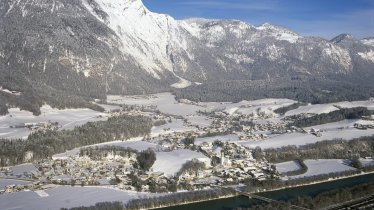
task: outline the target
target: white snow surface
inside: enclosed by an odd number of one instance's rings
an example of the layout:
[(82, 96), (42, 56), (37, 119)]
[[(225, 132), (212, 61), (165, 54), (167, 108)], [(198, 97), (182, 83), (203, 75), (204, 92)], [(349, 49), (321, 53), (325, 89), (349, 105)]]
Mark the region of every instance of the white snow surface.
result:
[(203, 127), (207, 127), (211, 125), (213, 121), (213, 120), (209, 118), (206, 116), (193, 115), (191, 116), (187, 116), (186, 118), (188, 121), (189, 122), (193, 125)]
[(295, 43), (301, 38), (302, 38), (301, 36), (291, 31), (284, 28), (267, 23), (264, 23), (263, 25), (256, 27), (257, 30), (269, 32), (274, 37), (279, 40), (282, 40), (287, 41), (291, 43)]
[(336, 129), (322, 133), (322, 137), (317, 137), (311, 134), (295, 133), (289, 134), (285, 134), (269, 136), (269, 138), (265, 140), (253, 142), (245, 141), (241, 141), (237, 143), (250, 148), (254, 148), (258, 146), (264, 149), (271, 148), (278, 148), (291, 145), (295, 145), (298, 146), (315, 143), (320, 141), (337, 139), (350, 140), (361, 137), (366, 136), (370, 136), (374, 135), (374, 129), (363, 130), (359, 130), (354, 128), (349, 128), (341, 130)]
[(22, 165), (18, 165), (11, 167), (12, 173), (14, 176), (18, 175), (22, 175), (23, 173), (27, 173), (38, 172), (38, 170), (34, 165), (30, 164), (20, 164)]
[(149, 142), (142, 141), (143, 137), (136, 137), (128, 140), (122, 141), (120, 140), (108, 142), (77, 148), (58, 154), (52, 156), (53, 159), (66, 159), (70, 157), (74, 157), (78, 155), (80, 151), (81, 148), (94, 147), (113, 146), (117, 146), (125, 148), (131, 148), (135, 150), (140, 151), (147, 150), (148, 148), (155, 149), (157, 148), (157, 145)]
[(193, 159), (197, 159), (201, 161), (210, 161), (210, 159), (202, 154), (197, 152), (185, 149), (180, 149), (182, 150), (176, 150), (169, 152), (157, 152), (156, 155), (156, 160), (153, 166), (152, 165), (152, 170), (155, 172), (163, 172), (167, 175), (171, 176), (176, 174), (181, 168), (183, 164)]
[(197, 130), (197, 128), (188, 126), (185, 126), (182, 120), (178, 119), (174, 119), (171, 123), (168, 123), (164, 125), (152, 127), (151, 132), (151, 136), (158, 136), (162, 134), (166, 134), (178, 132), (193, 131)]
[(195, 143), (197, 145), (199, 145), (205, 142), (209, 143), (213, 143), (214, 141), (231, 142), (231, 143), (240, 142), (239, 137), (235, 134), (228, 134), (230, 135), (216, 136), (210, 137), (196, 138)]
[(361, 42), (367, 45), (372, 46), (374, 47), (374, 38), (368, 38), (370, 39), (365, 39), (361, 40)]
[(336, 45), (329, 43), (328, 43), (326, 47), (323, 51), (323, 56), (325, 56), (329, 58), (337, 64), (338, 64), (346, 70), (346, 71), (351, 70), (352, 66), (352, 60), (348, 50), (345, 49)]
[(181, 89), (186, 88), (192, 85), (193, 84), (189, 81), (180, 77), (177, 78), (179, 78), (179, 82), (173, 84), (170, 86), (178, 89)]
[(20, 93), (18, 92), (13, 92), (9, 90), (4, 88), (1, 86), (0, 87), (0, 91), (10, 94), (15, 95), (20, 95)]
[(162, 112), (167, 114), (187, 116), (185, 115), (192, 115), (196, 114), (196, 112), (200, 110), (204, 110), (206, 108), (199, 106), (179, 103), (175, 100), (175, 96), (170, 93), (158, 93), (160, 94), (147, 95), (131, 96), (127, 96), (109, 95), (107, 99), (108, 103), (122, 104), (131, 105), (156, 105), (158, 109)]
[(9, 114), (5, 116), (0, 116), (0, 138), (27, 138), (30, 133), (31, 133), (29, 129), (25, 128), (10, 128), (10, 126), (14, 126), (21, 125), (25, 123), (31, 123), (54, 122), (58, 122), (62, 129), (73, 129), (74, 127), (82, 125), (88, 122), (107, 120), (107, 114), (99, 112), (89, 109), (68, 109), (60, 110), (52, 108), (48, 105), (43, 105), (41, 108), (41, 115), (35, 116), (30, 112), (22, 110), (18, 108), (13, 108), (9, 109)]
[(374, 63), (374, 51), (372, 50), (371, 50), (367, 52), (361, 52), (357, 54), (362, 57), (364, 59), (368, 61), (370, 61)]
[(344, 108), (365, 107), (366, 107), (370, 110), (374, 110), (374, 101), (372, 101), (366, 100), (368, 101), (357, 101), (349, 102), (347, 101), (334, 103), (324, 104), (316, 104), (312, 105), (310, 104), (306, 106), (300, 106), (299, 108), (292, 110), (289, 111), (284, 115), (289, 116), (296, 115), (304, 113), (317, 114), (328, 113), (334, 111), (339, 110), (336, 106)]
[(309, 130), (313, 128), (316, 129), (318, 129), (324, 131), (330, 131), (346, 129), (350, 129), (354, 128), (354, 124), (369, 125), (370, 125), (374, 124), (374, 121), (369, 121), (358, 119), (351, 119), (349, 120), (345, 120), (337, 122), (330, 123), (313, 126), (304, 128), (305, 130)]
[(230, 114), (236, 113), (237, 112), (243, 114), (255, 114), (262, 113), (269, 114), (273, 113), (273, 111), (279, 108), (288, 106), (293, 104), (297, 102), (296, 101), (288, 99), (274, 99), (271, 98), (267, 99), (262, 99), (251, 101), (242, 101), (238, 103), (234, 103), (226, 106), (225, 111)]
[(187, 117), (197, 115), (197, 111), (206, 111), (221, 110), (230, 114), (238, 112), (245, 114), (257, 113), (257, 111), (268, 113), (273, 113), (274, 110), (278, 108), (290, 105), (297, 102), (289, 99), (263, 99), (251, 101), (242, 101), (237, 103), (225, 102), (203, 102), (193, 105), (189, 104), (179, 103), (175, 100), (175, 96), (170, 93), (158, 93), (160, 94), (130, 96), (108, 95), (107, 99), (108, 103), (118, 104), (135, 105), (155, 105), (162, 112), (168, 114), (177, 115), (181, 115)]
[(300, 169), (301, 168), (299, 164), (297, 162), (293, 161), (287, 161), (289, 162), (284, 162), (276, 164), (275, 165), (278, 172), (282, 174), (285, 173), (293, 171), (296, 171)]
[[(113, 146), (126, 148), (130, 148), (135, 150), (140, 151), (146, 150), (150, 148), (151, 149), (156, 149), (157, 147), (157, 145), (153, 143), (151, 143), (144, 141), (137, 140), (133, 139), (135, 140), (125, 141), (116, 141), (99, 144), (97, 145), (93, 145), (93, 147), (98, 146)], [(139, 137), (138, 139), (140, 139)]]
[(84, 4), (89, 11), (100, 20), (109, 26), (116, 34), (119, 37), (123, 54), (133, 58), (136, 61), (154, 77), (160, 79), (160, 75), (165, 71), (173, 71), (173, 64), (169, 56), (169, 49), (174, 48), (179, 50), (186, 51), (187, 47), (187, 42), (184, 37), (182, 32), (191, 34), (192, 36), (197, 34), (196, 29), (190, 26), (185, 21), (178, 21), (167, 15), (154, 13), (148, 10), (144, 5), (141, 0), (96, 0), (102, 10), (108, 14), (108, 19), (101, 19), (96, 13), (94, 8), (85, 0)]
[(305, 177), (309, 177), (314, 176), (326, 174), (333, 173), (348, 171), (356, 170), (356, 169), (350, 166), (347, 165), (348, 161), (347, 160), (335, 159), (320, 159), (316, 160), (305, 160), (304, 162), (308, 168), (307, 172), (303, 174), (295, 176), (291, 176), (287, 178), (293, 179)]
[(36, 192), (30, 191), (25, 191), (16, 193), (0, 195), (0, 209), (3, 210), (25, 209), (30, 210), (45, 210), (76, 207), (81, 206), (89, 206), (94, 205), (99, 202), (111, 202), (120, 201), (125, 203), (132, 199), (135, 199), (149, 196), (149, 194), (140, 193), (126, 192), (108, 188), (98, 187), (80, 187), (60, 186), (44, 191), (50, 196), (44, 197), (40, 197)]
[(372, 159), (360, 159), (360, 161), (362, 165), (362, 166), (366, 167), (370, 166), (374, 166), (374, 160)]

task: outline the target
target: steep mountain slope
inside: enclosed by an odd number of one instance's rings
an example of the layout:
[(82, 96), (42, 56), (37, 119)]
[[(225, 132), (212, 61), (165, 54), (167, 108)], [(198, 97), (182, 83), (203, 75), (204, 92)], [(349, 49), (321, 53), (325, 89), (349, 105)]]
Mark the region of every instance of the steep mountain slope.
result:
[[(221, 92), (233, 86), (237, 89), (239, 85), (246, 87), (250, 83), (255, 92), (258, 88), (266, 84), (276, 91), (280, 88), (285, 91), (292, 87), (298, 93), (299, 85), (320, 80), (324, 85), (324, 92), (332, 94), (340, 88), (329, 88), (328, 84), (344, 86), (349, 89), (366, 90), (364, 97), (371, 94), (371, 89), (374, 85), (374, 48), (369, 41), (355, 39), (348, 35), (341, 35), (330, 41), (314, 37), (303, 37), (287, 29), (267, 23), (257, 27), (237, 20), (212, 20), (200, 19), (176, 20), (167, 15), (154, 13), (148, 10), (140, 0), (1, 0), (0, 8), (0, 112), (10, 106), (17, 106), (30, 110), (37, 114), (39, 106), (46, 103), (59, 107), (87, 106), (93, 108), (98, 108), (87, 101), (97, 98), (105, 100), (106, 94), (135, 94), (167, 91), (177, 88), (191, 87), (177, 91), (188, 97), (188, 92), (198, 92), (206, 87), (221, 83), (229, 84)], [(252, 93), (246, 93), (241, 97), (250, 98)], [(257, 97), (267, 97), (263, 93)]]

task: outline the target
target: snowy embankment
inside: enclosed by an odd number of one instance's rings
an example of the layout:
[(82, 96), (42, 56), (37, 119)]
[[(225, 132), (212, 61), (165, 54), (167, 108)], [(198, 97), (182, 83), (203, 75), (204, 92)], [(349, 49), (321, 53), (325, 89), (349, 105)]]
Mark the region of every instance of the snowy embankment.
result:
[(347, 171), (353, 171), (358, 169), (352, 167), (348, 165), (349, 161), (348, 160), (334, 159), (320, 159), (318, 160), (305, 160), (304, 162), (308, 169), (306, 173), (300, 175), (287, 177), (290, 179), (296, 179), (305, 177), (309, 177), (327, 174), (332, 173), (337, 173)]
[(157, 152), (156, 155), (156, 161), (151, 169), (155, 172), (163, 172), (167, 175), (172, 176), (176, 174), (182, 167), (183, 164), (193, 159), (197, 159), (202, 162), (206, 162), (209, 163), (210, 159), (202, 154), (194, 151), (184, 149), (180, 150), (175, 150), (171, 152)]

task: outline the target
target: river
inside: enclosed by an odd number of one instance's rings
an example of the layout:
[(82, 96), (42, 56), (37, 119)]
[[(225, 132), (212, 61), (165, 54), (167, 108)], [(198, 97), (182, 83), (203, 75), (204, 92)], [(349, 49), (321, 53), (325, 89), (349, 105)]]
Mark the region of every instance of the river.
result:
[[(358, 176), (342, 179), (321, 183), (291, 188), (268, 192), (262, 193), (258, 193), (258, 195), (276, 200), (286, 200), (294, 198), (300, 196), (314, 196), (322, 192), (337, 189), (354, 186), (365, 183), (374, 182), (374, 174), (368, 174), (364, 175)], [(257, 200), (249, 199), (244, 196), (238, 196), (234, 197), (195, 203), (170, 207), (158, 209), (159, 210), (220, 210), (231, 210), (235, 208), (244, 207), (249, 207), (257, 203), (262, 202)]]

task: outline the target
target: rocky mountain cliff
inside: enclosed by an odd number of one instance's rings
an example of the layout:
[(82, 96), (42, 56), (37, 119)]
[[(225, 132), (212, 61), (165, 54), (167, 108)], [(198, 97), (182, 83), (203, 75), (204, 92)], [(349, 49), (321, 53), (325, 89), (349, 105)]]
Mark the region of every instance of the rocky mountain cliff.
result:
[[(0, 112), (11, 106), (18, 106), (38, 114), (38, 107), (45, 102), (57, 107), (71, 107), (82, 106), (98, 108), (88, 102), (94, 98), (105, 99), (106, 94), (136, 94), (157, 92), (183, 88), (184, 95), (188, 97), (188, 91), (195, 92), (210, 85), (219, 83), (242, 84), (243, 81), (260, 86), (266, 84), (277, 89), (280, 80), (286, 84), (295, 82), (302, 84), (312, 81), (322, 81), (326, 93), (334, 94), (335, 88), (329, 88), (327, 84), (344, 84), (345, 89), (367, 90), (369, 96), (374, 83), (374, 49), (372, 39), (358, 40), (349, 35), (343, 34), (331, 40), (314, 37), (304, 37), (287, 29), (267, 23), (260, 26), (254, 26), (244, 22), (233, 20), (212, 20), (200, 19), (176, 20), (167, 15), (154, 13), (148, 10), (140, 0), (1, 0), (0, 6)], [(246, 98), (251, 97), (248, 93)]]

